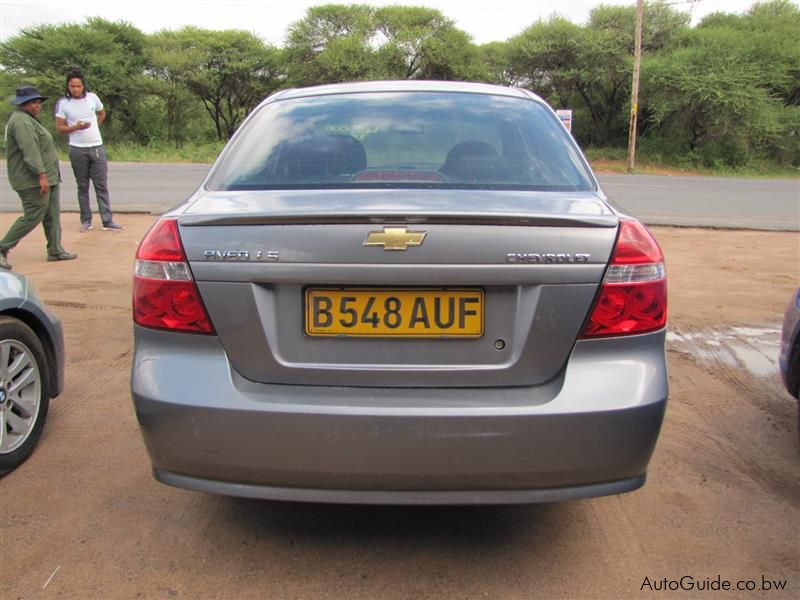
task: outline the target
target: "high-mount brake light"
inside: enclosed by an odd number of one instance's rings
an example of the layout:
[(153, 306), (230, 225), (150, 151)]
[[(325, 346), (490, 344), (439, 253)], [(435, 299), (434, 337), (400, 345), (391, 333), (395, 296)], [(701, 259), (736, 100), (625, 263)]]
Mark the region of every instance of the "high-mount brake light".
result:
[(180, 239), (176, 219), (160, 219), (148, 232), (137, 250), (134, 272), (133, 293), (133, 315), (135, 323), (144, 327), (210, 334), (214, 331), (189, 267)]
[(662, 251), (646, 227), (636, 220), (622, 220), (615, 247), (599, 294), (581, 335), (582, 338), (604, 337), (646, 333), (661, 329), (666, 325), (667, 313), (667, 299), (666, 276)]

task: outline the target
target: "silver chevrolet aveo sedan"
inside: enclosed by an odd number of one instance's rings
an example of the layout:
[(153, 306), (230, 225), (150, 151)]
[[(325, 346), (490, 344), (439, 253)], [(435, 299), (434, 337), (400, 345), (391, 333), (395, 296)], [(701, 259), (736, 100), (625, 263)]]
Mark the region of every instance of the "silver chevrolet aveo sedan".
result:
[(349, 503), (422, 504), (520, 503), (573, 499), (631, 491), (642, 486), (662, 422), (668, 393), (664, 350), (667, 295), (663, 253), (644, 225), (609, 204), (581, 153), (551, 108), (529, 91), (476, 84), (432, 82), (368, 82), (282, 91), (265, 100), (240, 127), (194, 196), (158, 220), (137, 248), (133, 291), (135, 345), (131, 395), (157, 480), (181, 488), (256, 498)]

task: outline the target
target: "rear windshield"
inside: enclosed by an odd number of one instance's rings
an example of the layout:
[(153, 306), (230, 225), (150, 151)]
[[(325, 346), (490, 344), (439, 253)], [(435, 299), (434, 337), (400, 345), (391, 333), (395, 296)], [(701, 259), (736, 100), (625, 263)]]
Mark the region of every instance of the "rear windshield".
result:
[(319, 96), (277, 101), (263, 106), (237, 137), (213, 175), (209, 187), (213, 190), (244, 190), (390, 187), (513, 189), (581, 191), (594, 189), (581, 159), (557, 119), (545, 107), (532, 100), (483, 94), (415, 92), (411, 93), (365, 93)]

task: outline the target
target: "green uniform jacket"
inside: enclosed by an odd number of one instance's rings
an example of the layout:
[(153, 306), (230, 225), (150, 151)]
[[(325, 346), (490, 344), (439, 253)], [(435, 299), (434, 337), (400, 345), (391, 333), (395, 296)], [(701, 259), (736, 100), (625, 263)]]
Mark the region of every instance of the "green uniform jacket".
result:
[(54, 186), (58, 184), (60, 180), (58, 158), (52, 136), (42, 124), (27, 112), (19, 109), (13, 112), (6, 126), (5, 133), (8, 179), (12, 189), (17, 190), (39, 187), (38, 173), (46, 172), (49, 185)]

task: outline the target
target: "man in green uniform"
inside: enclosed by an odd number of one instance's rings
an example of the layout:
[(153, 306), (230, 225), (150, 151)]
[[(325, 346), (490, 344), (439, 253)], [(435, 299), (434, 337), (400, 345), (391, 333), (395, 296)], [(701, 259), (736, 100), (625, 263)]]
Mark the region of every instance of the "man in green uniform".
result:
[(5, 137), (8, 177), (9, 183), (20, 197), (24, 214), (15, 221), (0, 242), (0, 269), (11, 269), (7, 259), (8, 252), (18, 244), (20, 240), (42, 222), (47, 242), (47, 261), (71, 260), (77, 258), (76, 254), (65, 251), (61, 244), (59, 189), (60, 176), (57, 155), (52, 136), (36, 119), (41, 110), (41, 103), (48, 98), (40, 95), (37, 89), (31, 86), (21, 86), (16, 89), (16, 96), (9, 101), (18, 107), (11, 116), (6, 126)]

